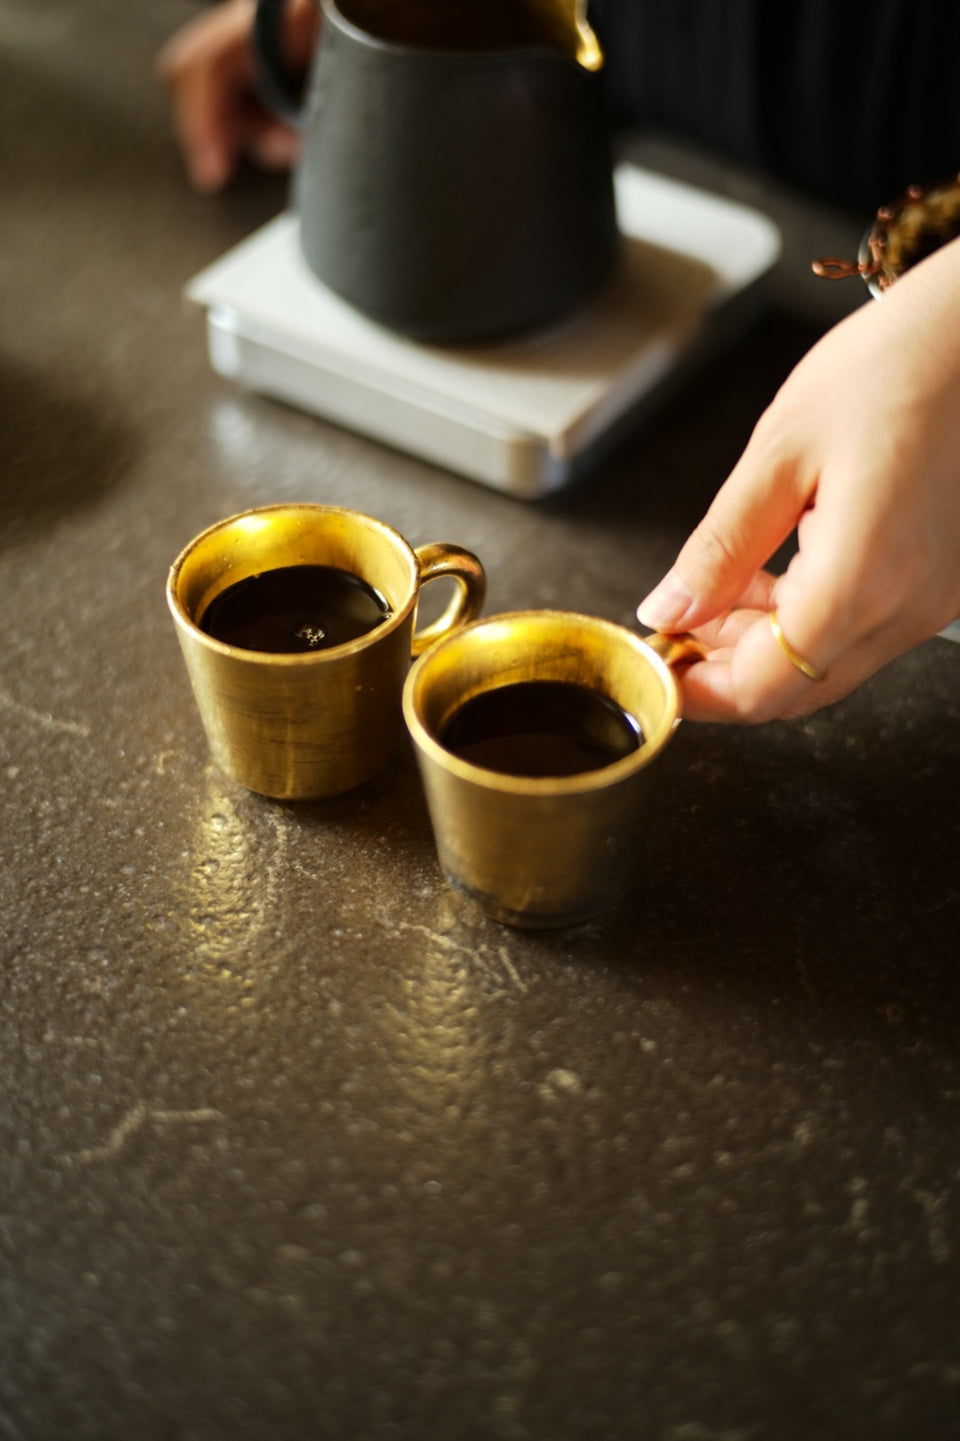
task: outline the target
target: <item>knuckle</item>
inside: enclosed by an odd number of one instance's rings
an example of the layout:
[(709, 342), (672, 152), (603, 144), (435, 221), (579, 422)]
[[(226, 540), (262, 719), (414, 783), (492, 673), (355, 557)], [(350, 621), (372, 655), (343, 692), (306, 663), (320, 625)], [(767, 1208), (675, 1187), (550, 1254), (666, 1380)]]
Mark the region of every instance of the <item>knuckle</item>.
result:
[(693, 534), (690, 541), (691, 557), (701, 571), (711, 574), (725, 574), (739, 571), (746, 562), (747, 552), (746, 537), (716, 509), (709, 512)]
[(786, 403), (783, 390), (756, 420), (747, 445), (745, 454), (766, 473), (774, 475), (790, 464), (795, 451), (793, 408)]

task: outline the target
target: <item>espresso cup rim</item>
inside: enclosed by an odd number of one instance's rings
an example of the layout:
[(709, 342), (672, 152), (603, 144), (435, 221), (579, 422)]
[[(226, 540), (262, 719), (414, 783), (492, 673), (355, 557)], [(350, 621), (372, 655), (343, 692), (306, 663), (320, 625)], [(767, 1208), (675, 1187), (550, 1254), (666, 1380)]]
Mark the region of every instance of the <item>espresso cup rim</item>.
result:
[[(230, 658), (295, 668), (315, 666), (363, 651), (387, 637), (404, 624), (415, 607), (419, 588), (419, 571), (413, 546), (390, 523), (350, 507), (311, 502), (276, 502), (268, 505), (251, 507), (222, 518), (195, 534), (174, 559), (169, 569), (166, 587), (167, 603), (176, 624), (214, 651)], [(359, 519), (394, 543), (403, 552), (410, 571), (410, 590), (404, 603), (367, 633), (353, 640), (312, 652), (284, 653), (231, 645), (203, 630), (187, 609), (178, 592), (178, 580), (188, 559), (200, 544), (217, 533), (252, 517), (267, 516), (283, 512), (308, 512), (315, 515), (347, 515)]]
[[(415, 661), (405, 680), (402, 697), (403, 717), (413, 744), (446, 770), (475, 785), (501, 793), (534, 797), (576, 795), (614, 787), (654, 762), (669, 741), (680, 718), (680, 691), (672, 669), (641, 637), (618, 623), (584, 613), (550, 608), (532, 608), (480, 617), (435, 643)], [(455, 642), (463, 643), (473, 633), (484, 628), (526, 620), (545, 620), (549, 625), (577, 623), (609, 634), (618, 645), (627, 645), (636, 652), (638, 663), (646, 664), (660, 676), (668, 701), (652, 736), (646, 736), (638, 749), (604, 767), (565, 776), (530, 777), (492, 770), (460, 757), (443, 745), (419, 712), (418, 697), (424, 674), (440, 653)]]

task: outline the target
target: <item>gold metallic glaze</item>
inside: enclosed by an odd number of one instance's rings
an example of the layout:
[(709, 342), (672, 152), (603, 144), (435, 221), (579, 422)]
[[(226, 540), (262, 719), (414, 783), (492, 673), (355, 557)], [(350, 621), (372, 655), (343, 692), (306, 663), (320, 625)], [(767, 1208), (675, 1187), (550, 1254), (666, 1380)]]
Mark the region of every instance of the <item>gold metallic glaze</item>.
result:
[[(680, 715), (679, 691), (671, 668), (652, 646), (624, 628), (601, 619), (565, 612), (540, 610), (499, 615), (469, 625), (432, 648), (414, 665), (403, 688), (404, 717), (417, 752), (441, 866), (450, 885), (474, 898), (495, 919), (518, 926), (543, 927), (575, 923), (601, 910), (615, 898), (637, 857), (656, 775), (649, 766), (669, 741)], [(455, 711), (474, 695), (501, 685), (534, 680), (567, 680), (602, 692), (638, 721), (644, 734), (641, 749), (599, 770), (558, 778), (524, 777), (489, 771), (447, 751), (438, 739)], [(689, 636), (666, 638), (675, 661), (704, 653)]]
[(529, 0), (530, 8), (536, 13), (545, 33), (556, 37), (559, 48), (572, 57), (587, 71), (597, 71), (603, 67), (604, 56), (596, 35), (588, 21), (586, 0)]
[[(348, 791), (374, 775), (388, 761), (402, 732), (400, 694), (413, 653), (479, 613), (485, 593), (485, 576), (479, 560), (469, 552), (443, 543), (415, 549), (385, 523), (343, 508), (304, 504), (284, 504), (252, 510), (217, 523), (194, 539), (172, 564), (167, 584), (167, 599), (213, 757), (222, 770), (251, 790), (284, 801), (312, 799)], [(223, 643), (200, 630), (198, 623), (211, 600), (232, 584), (264, 570), (299, 564), (334, 565), (355, 573), (385, 596), (392, 613), (384, 623), (358, 640), (315, 653), (277, 654), (246, 650)], [(420, 585), (439, 576), (451, 576), (458, 586), (442, 617), (419, 633), (414, 630)]]
[(779, 646), (793, 666), (809, 679), (816, 682), (824, 682), (827, 678), (827, 672), (820, 670), (802, 656), (791, 644), (785, 636), (775, 611), (771, 611), (768, 617), (771, 630)]

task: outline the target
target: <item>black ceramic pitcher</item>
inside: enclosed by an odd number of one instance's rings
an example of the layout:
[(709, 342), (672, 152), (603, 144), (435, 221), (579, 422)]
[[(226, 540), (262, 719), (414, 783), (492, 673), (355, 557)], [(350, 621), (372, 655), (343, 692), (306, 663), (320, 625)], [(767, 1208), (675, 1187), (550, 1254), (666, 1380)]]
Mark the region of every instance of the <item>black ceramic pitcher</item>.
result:
[(270, 104), (298, 124), (304, 140), (294, 186), (303, 255), (318, 278), (359, 310), (388, 327), (431, 342), (468, 341), (507, 335), (557, 319), (581, 302), (608, 272), (618, 251), (611, 154), (599, 72), (603, 58), (584, 17), (585, 0), (321, 0), (322, 23), (319, 43), (302, 105), (283, 63), (279, 37), (283, 0), (259, 0), (255, 33), (265, 92)]

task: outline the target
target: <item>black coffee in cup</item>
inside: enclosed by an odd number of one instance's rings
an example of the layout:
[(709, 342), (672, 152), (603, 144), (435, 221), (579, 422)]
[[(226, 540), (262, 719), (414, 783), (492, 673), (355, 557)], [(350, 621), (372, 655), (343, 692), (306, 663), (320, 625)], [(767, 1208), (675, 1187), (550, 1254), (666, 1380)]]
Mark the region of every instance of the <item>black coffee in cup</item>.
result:
[(474, 764), (497, 772), (526, 777), (561, 777), (600, 769), (638, 750), (643, 740), (637, 721), (608, 697), (586, 686), (564, 681), (525, 681), (489, 689), (473, 696), (456, 710), (438, 738), (454, 754)]
[(328, 649), (365, 636), (390, 616), (390, 608), (384, 597), (356, 574), (332, 565), (302, 564), (267, 570), (234, 583), (213, 599), (199, 619), (199, 628), (216, 639), (239, 648), (274, 653), (304, 653)]

